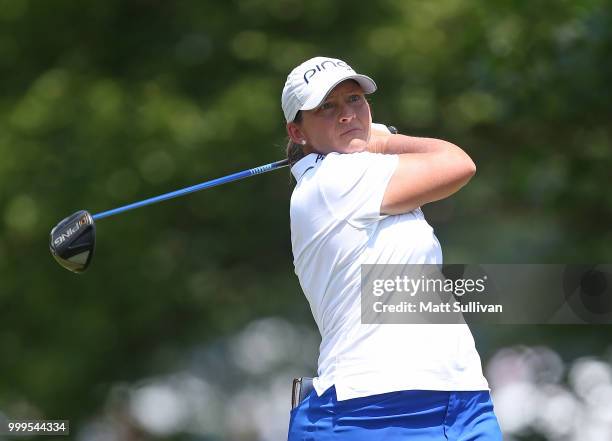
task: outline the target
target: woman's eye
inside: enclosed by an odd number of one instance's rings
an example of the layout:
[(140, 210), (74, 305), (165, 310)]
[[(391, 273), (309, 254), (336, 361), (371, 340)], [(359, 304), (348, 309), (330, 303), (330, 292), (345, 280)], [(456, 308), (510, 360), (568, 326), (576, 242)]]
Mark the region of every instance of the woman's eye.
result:
[(360, 100), (361, 99), (361, 95), (352, 95), (349, 97), (349, 101), (352, 102), (356, 102)]
[(331, 102), (324, 102), (320, 107), (321, 110), (325, 110), (330, 109), (334, 106), (333, 105)]

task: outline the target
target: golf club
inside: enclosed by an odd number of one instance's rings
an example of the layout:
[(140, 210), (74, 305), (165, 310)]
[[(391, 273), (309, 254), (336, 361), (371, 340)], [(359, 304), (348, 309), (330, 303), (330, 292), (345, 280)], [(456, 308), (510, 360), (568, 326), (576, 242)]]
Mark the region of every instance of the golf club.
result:
[(96, 214), (92, 215), (87, 210), (81, 210), (69, 216), (61, 221), (51, 230), (49, 246), (51, 252), (56, 261), (65, 268), (76, 273), (82, 273), (88, 268), (93, 257), (95, 245), (95, 221), (144, 206), (153, 204), (219, 185), (260, 174), (287, 166), (289, 161), (286, 159), (239, 172), (150, 198)]

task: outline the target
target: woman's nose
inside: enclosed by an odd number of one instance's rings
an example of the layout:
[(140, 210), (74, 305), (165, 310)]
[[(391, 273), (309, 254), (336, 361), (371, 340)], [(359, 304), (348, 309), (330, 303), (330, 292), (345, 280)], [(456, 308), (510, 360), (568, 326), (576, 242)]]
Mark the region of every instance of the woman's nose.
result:
[(346, 123), (351, 121), (355, 116), (355, 112), (349, 106), (345, 106), (341, 109), (340, 116), (340, 122), (342, 123)]

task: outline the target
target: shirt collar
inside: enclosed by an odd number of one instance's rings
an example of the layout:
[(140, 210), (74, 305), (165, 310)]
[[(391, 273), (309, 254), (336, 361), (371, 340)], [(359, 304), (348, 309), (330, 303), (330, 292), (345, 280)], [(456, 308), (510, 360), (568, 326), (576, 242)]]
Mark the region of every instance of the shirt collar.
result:
[(324, 159), (325, 155), (314, 153), (310, 153), (301, 159), (292, 166), (291, 171), (296, 181), (299, 181), (301, 178), (309, 169), (315, 167), (316, 163)]

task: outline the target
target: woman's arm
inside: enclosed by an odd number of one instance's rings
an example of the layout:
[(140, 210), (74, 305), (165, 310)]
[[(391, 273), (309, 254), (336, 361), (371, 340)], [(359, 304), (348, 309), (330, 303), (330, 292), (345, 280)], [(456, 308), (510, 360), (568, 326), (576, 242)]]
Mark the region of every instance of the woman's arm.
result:
[(429, 202), (443, 199), (453, 194), (468, 182), (475, 173), (476, 167), (470, 157), (456, 145), (439, 139), (411, 137), (403, 135), (391, 135), (373, 131), (368, 147), (371, 152), (399, 155), (399, 163), (387, 186), (380, 210), (381, 214), (399, 214), (408, 212)]

